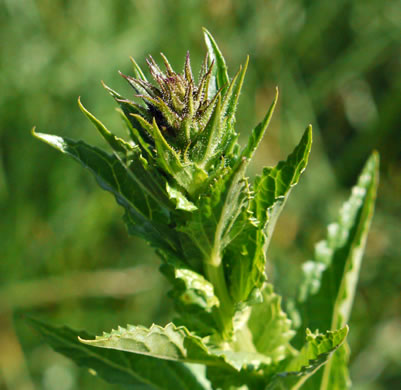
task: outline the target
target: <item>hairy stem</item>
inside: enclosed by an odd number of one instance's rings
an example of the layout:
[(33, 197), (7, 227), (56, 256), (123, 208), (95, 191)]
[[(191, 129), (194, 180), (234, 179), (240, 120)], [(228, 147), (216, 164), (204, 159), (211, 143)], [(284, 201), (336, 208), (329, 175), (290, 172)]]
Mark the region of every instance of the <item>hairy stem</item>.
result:
[(214, 286), (216, 296), (217, 296), (220, 302), (220, 306), (215, 312), (216, 319), (221, 329), (222, 339), (227, 340), (231, 338), (232, 328), (233, 304), (227, 286), (223, 266), (220, 255), (216, 254), (211, 256), (212, 258), (210, 262), (206, 262), (206, 267), (205, 271), (208, 279)]

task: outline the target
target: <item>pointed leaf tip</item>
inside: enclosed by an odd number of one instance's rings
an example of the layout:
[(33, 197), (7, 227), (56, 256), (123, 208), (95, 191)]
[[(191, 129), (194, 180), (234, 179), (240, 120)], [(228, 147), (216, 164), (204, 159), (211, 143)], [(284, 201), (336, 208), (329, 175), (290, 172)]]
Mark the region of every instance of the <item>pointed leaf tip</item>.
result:
[(131, 148), (131, 146), (123, 140), (117, 137), (107, 129), (105, 125), (99, 120), (83, 106), (82, 102), (80, 97), (78, 97), (78, 105), (81, 110), (84, 114), (95, 126), (99, 132), (109, 145), (117, 152), (125, 152)]
[(242, 152), (242, 156), (246, 157), (251, 159), (260, 143), (269, 125), (275, 109), (278, 99), (278, 90), (276, 87), (276, 91), (274, 99), (272, 103), (263, 120), (253, 129), (249, 139), (247, 145)]
[(211, 33), (207, 29), (203, 28), (205, 42), (206, 44), (209, 56), (209, 65), (215, 60), (216, 65), (213, 70), (213, 73), (216, 79), (216, 89), (223, 89), (223, 94), (228, 86), (230, 81), (228, 76), (227, 67), (226, 63), (221, 51), (218, 46)]

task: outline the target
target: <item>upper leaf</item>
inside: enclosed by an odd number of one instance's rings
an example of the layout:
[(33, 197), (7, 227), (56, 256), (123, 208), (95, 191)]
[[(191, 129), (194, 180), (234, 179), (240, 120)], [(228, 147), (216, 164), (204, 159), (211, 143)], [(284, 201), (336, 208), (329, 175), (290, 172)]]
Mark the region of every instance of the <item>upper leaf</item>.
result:
[(204, 33), (204, 37), (208, 51), (209, 59), (209, 63), (216, 63), (213, 70), (213, 74), (215, 79), (215, 89), (218, 90), (223, 89), (228, 87), (229, 81), (225, 60), (217, 44), (211, 34), (204, 27), (203, 29)]
[(255, 195), (252, 206), (252, 210), (260, 223), (266, 229), (267, 241), (265, 242), (264, 249), (266, 251), (271, 238), (277, 220), (283, 208), (292, 188), (297, 184), (301, 176), (307, 165), (312, 143), (312, 128), (310, 125), (305, 131), (298, 145), (288, 157), (286, 161), (281, 161), (274, 167), (270, 167), (264, 168), (262, 175), (256, 179), (254, 187)]
[(246, 146), (243, 150), (241, 154), (244, 157), (250, 159), (252, 158), (264, 135), (269, 125), (275, 109), (277, 103), (278, 97), (278, 90), (276, 87), (276, 94), (274, 99), (272, 103), (263, 120), (253, 129), (249, 138)]
[[(254, 194), (248, 209), (244, 209), (241, 216), (237, 234), (225, 251), (224, 258), (230, 283), (230, 292), (235, 302), (243, 302), (259, 295), (258, 291), (265, 280), (265, 265), (266, 259), (265, 255), (268, 243), (272, 235), (275, 223), (283, 207), (292, 187), (297, 184), (301, 174), (306, 166), (311, 147), (312, 137), (311, 127), (308, 127), (298, 145), (285, 161), (281, 161), (274, 167), (264, 168), (262, 175), (256, 179), (253, 190)], [(255, 136), (243, 152), (251, 156), (259, 141), (259, 136)], [(260, 133), (259, 129), (256, 133)]]

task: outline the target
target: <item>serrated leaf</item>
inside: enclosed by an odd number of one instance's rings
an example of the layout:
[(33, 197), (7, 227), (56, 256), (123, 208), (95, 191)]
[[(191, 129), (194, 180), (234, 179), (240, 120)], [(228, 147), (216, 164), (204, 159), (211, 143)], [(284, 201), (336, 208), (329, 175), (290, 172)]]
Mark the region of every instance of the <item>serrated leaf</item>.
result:
[(208, 91), (212, 97), (216, 91), (222, 88), (224, 93), (224, 89), (228, 88), (229, 82), (229, 78), (226, 65), (225, 60), (220, 50), (210, 32), (203, 28), (205, 42), (206, 44), (209, 56), (209, 65), (213, 62), (215, 64), (212, 71), (215, 78), (215, 85), (216, 83), (215, 91)]
[[(283, 207), (292, 187), (297, 184), (301, 174), (306, 166), (311, 147), (312, 135), (310, 126), (305, 132), (298, 145), (285, 161), (281, 161), (274, 167), (264, 168), (262, 175), (255, 180), (254, 189), (254, 196), (248, 209), (243, 211), (242, 218), (239, 223), (242, 228), (234, 239), (226, 249), (224, 256), (230, 282), (230, 292), (236, 302), (245, 302), (258, 292), (266, 278), (265, 275), (266, 251), (273, 232), (275, 223)], [(250, 142), (244, 153), (252, 157), (252, 147), (256, 147), (259, 141)]]
[(262, 292), (263, 302), (252, 306), (251, 316), (248, 321), (248, 326), (253, 336), (253, 343), (257, 351), (267, 356), (271, 357), (273, 362), (276, 363), (288, 357), (291, 349), (289, 342), (295, 333), (291, 328), (291, 322), (287, 316), (283, 311), (281, 307), (281, 297), (274, 293), (272, 284), (266, 284)]
[(72, 157), (93, 173), (100, 186), (114, 195), (118, 203), (124, 207), (126, 211), (126, 221), (132, 232), (142, 237), (156, 247), (160, 247), (171, 250), (176, 248), (176, 239), (172, 231), (167, 227), (168, 221), (168, 215), (164, 209), (149, 196), (147, 194), (148, 190), (142, 186), (143, 182), (134, 180), (132, 175), (127, 172), (127, 167), (123, 165), (121, 161), (117, 156), (109, 154), (95, 147), (88, 145), (82, 141), (74, 141), (69, 139), (51, 135), (39, 133), (33, 133), (37, 138), (47, 143), (59, 151)]
[(121, 152), (125, 153), (128, 150), (132, 149), (132, 146), (122, 139), (117, 137), (109, 131), (101, 121), (100, 121), (83, 106), (79, 97), (78, 104), (80, 109), (95, 126), (101, 135), (116, 152)]
[(109, 349), (93, 348), (78, 341), (78, 337), (89, 339), (93, 337), (85, 332), (78, 332), (66, 327), (59, 328), (48, 325), (40, 321), (30, 318), (28, 320), (35, 330), (39, 332), (46, 342), (50, 344), (53, 349), (73, 360), (78, 366), (93, 369), (101, 377), (109, 383), (130, 386), (137, 386), (147, 390), (186, 390), (189, 388), (196, 390), (205, 390), (205, 388), (184, 364), (177, 362), (155, 359), (151, 357), (142, 355), (135, 355), (130, 353)]
[[(233, 125), (235, 121), (235, 113), (238, 102), (239, 97), (242, 87), (244, 79), (246, 73), (249, 60), (249, 56), (247, 56), (245, 64), (240, 69), (231, 82), (226, 94), (224, 96), (222, 107), (222, 111), (230, 124)], [(237, 84), (237, 77), (239, 80)]]
[(252, 206), (255, 216), (260, 223), (265, 228), (267, 238), (264, 244), (264, 251), (266, 252), (269, 243), (271, 239), (276, 222), (283, 208), (292, 188), (298, 183), (300, 177), (307, 165), (312, 143), (312, 128), (310, 125), (305, 131), (299, 143), (294, 150), (288, 157), (286, 161), (281, 161), (274, 167), (270, 167), (264, 168), (261, 176), (256, 179), (254, 187), (255, 195)]
[[(306, 334), (306, 343), (296, 357), (292, 358), (286, 366), (284, 371), (280, 372), (273, 377), (272, 383), (268, 386), (266, 390), (299, 390), (309, 378), (321, 367), (327, 363), (334, 352), (343, 344), (348, 333), (348, 326), (335, 331), (327, 331), (325, 334), (313, 333), (307, 329)], [(320, 387), (312, 387), (316, 390)]]
[(169, 197), (175, 204), (177, 210), (183, 210), (191, 212), (197, 209), (197, 207), (190, 201), (187, 198), (180, 190), (175, 188), (172, 186), (167, 182), (166, 183), (166, 190)]
[(247, 146), (243, 150), (241, 154), (242, 156), (247, 158), (251, 160), (253, 156), (268, 127), (270, 123), (278, 98), (278, 89), (276, 89), (276, 94), (272, 104), (271, 105), (263, 120), (253, 129), (249, 138)]
[(202, 256), (204, 276), (214, 285), (216, 295), (219, 299), (221, 304), (217, 314), (221, 327), (220, 332), (228, 338), (232, 330), (232, 318), (234, 307), (228, 290), (224, 267), (222, 260), (223, 251), (231, 239), (230, 232), (247, 200), (247, 183), (244, 177), (244, 172), (248, 162), (244, 158), (233, 168), (225, 168), (221, 174), (200, 197), (197, 203), (198, 210), (191, 214), (191, 218), (185, 226), (179, 228), (198, 249)]
[(246, 182), (244, 178), (244, 173), (247, 165), (247, 161), (243, 159), (235, 168), (231, 169), (227, 168), (220, 177), (216, 178), (207, 191), (203, 193), (197, 204), (199, 210), (193, 214), (193, 216), (187, 225), (182, 229), (195, 243), (204, 255), (206, 262), (211, 262), (211, 256), (213, 253), (220, 257), (222, 249), (228, 244), (229, 236), (228, 234), (232, 226), (242, 209), (245, 193)]
[(176, 319), (176, 324), (185, 326), (197, 335), (202, 337), (207, 336), (216, 332), (218, 328), (213, 315), (213, 310), (217, 308), (220, 304), (218, 299), (215, 295), (213, 285), (208, 281), (199, 273), (192, 270), (186, 265), (179, 260), (160, 252), (161, 257), (163, 258), (164, 262), (160, 269), (171, 283), (173, 288), (169, 293), (170, 297), (174, 299), (175, 308), (180, 317)]
[(247, 210), (243, 210), (239, 219), (236, 225), (240, 226), (239, 232), (224, 250), (223, 261), (225, 265), (227, 277), (229, 281), (230, 293), (235, 303), (254, 303), (260, 300), (260, 291), (266, 279), (265, 270), (266, 257), (263, 248), (265, 240), (265, 235), (259, 226), (257, 222)]
[(239, 372), (246, 367), (251, 367), (256, 370), (265, 364), (269, 364), (271, 360), (263, 355), (255, 353), (237, 352), (215, 348), (209, 348), (201, 338), (190, 333), (186, 327), (182, 326), (178, 327), (171, 323), (163, 327), (154, 324), (150, 328), (129, 325), (125, 328), (120, 327), (116, 330), (113, 330), (109, 333), (105, 333), (101, 336), (96, 336), (95, 340), (89, 340), (79, 339), (82, 343), (96, 347), (111, 349), (129, 352), (136, 354), (155, 357), (159, 359), (176, 361), (180, 362), (201, 364)]
[[(378, 181), (378, 154), (373, 154), (367, 162), (349, 199), (341, 208), (338, 222), (330, 225), (328, 229), (327, 239), (316, 246), (314, 260), (306, 262), (303, 267), (304, 276), (299, 295), (299, 309), (302, 321), (301, 330), (307, 327), (322, 329), (332, 329), (343, 326), (349, 318), (356, 287), (364, 247), (373, 213)], [(331, 363), (325, 367), (324, 371), (313, 378), (314, 385), (324, 390), (338, 389), (349, 381), (344, 377), (347, 363), (336, 356), (336, 366)], [(338, 370), (343, 372), (342, 379), (337, 374)], [(344, 351), (339, 351), (338, 354), (346, 355)]]

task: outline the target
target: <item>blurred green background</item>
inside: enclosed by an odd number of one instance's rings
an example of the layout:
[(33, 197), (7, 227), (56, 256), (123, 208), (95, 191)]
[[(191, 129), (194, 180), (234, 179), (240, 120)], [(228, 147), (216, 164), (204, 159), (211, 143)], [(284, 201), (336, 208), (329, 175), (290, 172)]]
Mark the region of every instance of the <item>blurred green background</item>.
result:
[(276, 163), (290, 152), (309, 122), (314, 126), (314, 146), (307, 172), (293, 193), (277, 228), (269, 255), (269, 277), (286, 297), (295, 294), (300, 274), (300, 263), (312, 256), (314, 243), (324, 237), (326, 225), (335, 218), (338, 207), (345, 199), (365, 160), (374, 148), (381, 153), (381, 179), (376, 213), (370, 235), (352, 315), (350, 341), (352, 349), (351, 372), (355, 390), (397, 389), (401, 381), (401, 300), (400, 293), (401, 223), (401, 2), (369, 0), (274, 0), (214, 0), (87, 0), (82, 2), (62, 0), (0, 0), (0, 208), (0, 390), (26, 390), (119, 389), (103, 382), (49, 349), (15, 312), (29, 312), (53, 323), (86, 329), (93, 333), (128, 323), (167, 322), (171, 317), (171, 304), (165, 296), (168, 286), (158, 274), (158, 260), (142, 241), (127, 236), (121, 217), (122, 213), (110, 195), (100, 190), (89, 173), (29, 135), (33, 124), (41, 131), (84, 140), (104, 147), (95, 130), (77, 108), (76, 99), (80, 95), (84, 104), (114, 131), (123, 131), (112, 100), (100, 85), (100, 80), (127, 95), (132, 92), (116, 71), (131, 74), (130, 55), (143, 66), (148, 53), (158, 60), (161, 50), (179, 70), (188, 48), (191, 52), (193, 67), (198, 70), (205, 51), (201, 30), (203, 25), (212, 32), (226, 57), (231, 76), (249, 53), (251, 60), (237, 116), (237, 128), (245, 138), (262, 117), (273, 98), (275, 86), (279, 86), (280, 98), (275, 117), (250, 173), (254, 175), (265, 165)]

